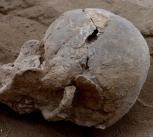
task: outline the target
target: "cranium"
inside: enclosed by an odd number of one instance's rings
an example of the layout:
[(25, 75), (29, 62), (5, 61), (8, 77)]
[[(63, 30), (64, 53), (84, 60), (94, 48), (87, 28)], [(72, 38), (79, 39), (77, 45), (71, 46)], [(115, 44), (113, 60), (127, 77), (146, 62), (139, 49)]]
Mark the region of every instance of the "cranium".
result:
[(92, 126), (104, 129), (117, 121), (125, 114), (126, 114), (135, 102), (146, 79), (150, 63), (149, 52), (146, 42), (138, 30), (127, 20), (103, 9), (79, 9), (66, 12), (50, 25), (50, 26), (41, 42), (37, 40), (30, 40), (24, 44), (17, 59), (13, 63), (1, 65), (0, 70), (0, 101), (10, 107), (17, 112), (22, 113), (29, 113), (35, 111), (41, 111), (45, 119), (53, 121), (62, 120), (66, 120), (71, 121), (79, 125), (87, 126), (91, 127)]

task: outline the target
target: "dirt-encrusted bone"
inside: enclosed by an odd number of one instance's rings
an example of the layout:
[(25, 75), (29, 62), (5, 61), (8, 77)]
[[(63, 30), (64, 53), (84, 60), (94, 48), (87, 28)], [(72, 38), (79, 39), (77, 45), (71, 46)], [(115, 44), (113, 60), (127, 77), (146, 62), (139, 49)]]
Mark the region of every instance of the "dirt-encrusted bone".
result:
[(0, 102), (6, 104), (18, 113), (30, 113), (34, 111), (41, 111), (45, 119), (53, 121), (62, 120), (66, 120), (71, 121), (79, 125), (87, 126), (91, 127), (92, 126), (104, 129), (115, 123), (117, 121), (125, 114), (126, 114), (135, 102), (146, 79), (150, 63), (149, 51), (146, 43), (139, 31), (127, 20), (103, 9), (79, 9), (66, 12), (50, 25), (42, 41), (32, 40), (29, 41), (24, 44), (17, 59), (12, 63), (0, 66)]

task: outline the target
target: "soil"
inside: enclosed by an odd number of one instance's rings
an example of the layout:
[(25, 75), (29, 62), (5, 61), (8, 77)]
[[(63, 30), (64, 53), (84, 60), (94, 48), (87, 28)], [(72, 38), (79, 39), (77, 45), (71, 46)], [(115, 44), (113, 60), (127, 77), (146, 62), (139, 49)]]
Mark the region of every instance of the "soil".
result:
[(147, 41), (150, 49), (151, 61), (151, 65), (148, 77), (146, 82), (136, 103), (129, 113), (113, 126), (104, 131), (102, 130), (92, 128), (88, 128), (77, 126), (71, 123), (63, 122), (49, 122), (45, 121), (39, 113), (35, 114), (25, 115), (19, 115), (15, 113), (5, 106), (1, 104), (0, 107), (0, 137), (153, 137), (153, 84), (152, 86), (153, 80), (153, 17), (152, 19), (153, 11), (153, 0), (93, 0), (73, 0), (0, 0), (0, 64), (8, 63), (13, 61), (17, 56), (21, 47), (25, 41), (32, 39), (36, 39), (41, 40), (46, 30), (50, 23), (54, 21), (61, 13), (67, 10), (78, 8), (93, 7), (103, 8), (112, 11), (117, 14), (122, 16), (133, 22), (135, 26), (139, 29)]

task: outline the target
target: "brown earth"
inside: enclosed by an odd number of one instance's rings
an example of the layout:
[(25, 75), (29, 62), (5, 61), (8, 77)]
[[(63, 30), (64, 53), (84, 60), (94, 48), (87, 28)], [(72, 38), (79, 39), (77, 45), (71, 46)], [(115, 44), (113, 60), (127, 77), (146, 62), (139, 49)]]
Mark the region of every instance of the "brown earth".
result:
[(151, 0), (84, 0), (19, 0), (0, 0), (0, 64), (11, 62), (17, 57), (20, 48), (25, 41), (32, 39), (36, 39), (41, 40), (45, 31), (51, 22), (57, 18), (59, 14), (67, 10), (78, 8), (92, 7), (101, 8), (107, 9), (126, 18), (135, 24), (143, 34), (147, 41), (150, 49), (151, 61), (151, 65), (149, 73), (148, 78), (142, 91), (137, 102), (127, 115), (123, 118), (117, 123), (115, 125), (104, 131), (96, 129), (80, 127), (70, 123), (60, 122), (55, 123), (51, 122), (47, 122), (42, 118), (40, 114), (33, 115), (20, 116), (9, 110), (6, 106), (0, 105), (0, 137), (153, 137), (153, 84), (153, 40), (153, 1)]

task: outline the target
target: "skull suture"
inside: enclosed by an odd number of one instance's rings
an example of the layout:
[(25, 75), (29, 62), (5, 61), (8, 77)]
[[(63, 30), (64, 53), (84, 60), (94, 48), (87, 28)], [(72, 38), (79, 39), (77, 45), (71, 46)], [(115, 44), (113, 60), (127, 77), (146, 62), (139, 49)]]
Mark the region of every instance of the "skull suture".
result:
[(102, 9), (77, 9), (79, 10), (68, 11), (61, 16), (54, 22), (51, 25), (47, 31), (44, 38), (41, 42), (34, 40), (29, 41), (24, 44), (17, 59), (13, 63), (1, 65), (0, 70), (0, 101), (6, 104), (14, 110), (20, 113), (29, 113), (37, 110), (41, 111), (45, 119), (53, 121), (62, 120), (66, 120), (71, 121), (79, 125), (99, 127), (104, 129), (119, 120), (132, 106), (135, 102), (146, 79), (150, 62), (149, 50), (145, 41), (139, 31), (128, 21), (123, 18)]

